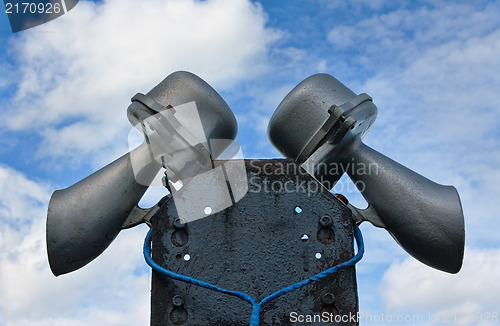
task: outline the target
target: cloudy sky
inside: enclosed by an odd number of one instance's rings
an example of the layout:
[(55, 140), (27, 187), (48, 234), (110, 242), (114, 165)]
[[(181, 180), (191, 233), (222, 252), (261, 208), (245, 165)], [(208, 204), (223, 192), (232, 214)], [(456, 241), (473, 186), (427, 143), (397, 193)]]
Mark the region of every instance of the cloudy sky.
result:
[[(320, 71), (333, 75), (357, 93), (368, 92), (379, 109), (378, 119), (364, 141), (370, 146), (440, 184), (453, 184), (460, 193), (466, 219), (466, 252), (462, 271), (455, 276), (434, 270), (410, 258), (386, 231), (365, 223), (361, 226), (366, 240), (366, 256), (357, 266), (360, 311), (370, 315), (423, 316), (422, 325), (450, 325), (446, 317), (457, 317), (457, 325), (497, 325), (500, 311), (500, 221), (495, 210), (500, 193), (500, 111), (497, 98), (500, 92), (500, 3), (496, 1), (411, 1), (363, 0), (352, 2), (317, 0), (300, 1), (192, 0), (109, 0), (93, 2), (82, 1), (69, 13), (46, 24), (12, 35), (6, 13), (0, 12), (0, 102), (2, 121), (0, 128), (0, 325), (148, 325), (149, 317), (150, 272), (142, 259), (141, 245), (148, 228), (142, 226), (122, 232), (104, 254), (81, 270), (56, 278), (49, 271), (45, 246), (45, 218), (51, 192), (71, 185), (125, 153), (130, 125), (125, 114), (132, 94), (146, 92), (174, 70), (193, 71), (218, 90), (238, 117), (239, 129), (238, 140), (246, 157), (266, 158), (280, 157), (267, 140), (267, 122), (282, 98), (301, 80)], [(337, 187), (358, 206), (367, 206), (344, 177)], [(145, 207), (159, 199), (162, 192), (156, 188), (142, 202)], [(361, 325), (381, 324), (362, 320)]]

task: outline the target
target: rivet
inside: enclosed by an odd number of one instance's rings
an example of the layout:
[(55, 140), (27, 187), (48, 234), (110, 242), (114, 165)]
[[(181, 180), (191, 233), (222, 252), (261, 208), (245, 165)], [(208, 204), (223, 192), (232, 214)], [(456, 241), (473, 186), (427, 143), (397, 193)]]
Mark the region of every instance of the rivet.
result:
[(180, 295), (176, 295), (172, 298), (172, 302), (174, 306), (180, 307), (184, 305), (184, 298)]
[(180, 218), (176, 218), (174, 221), (174, 227), (180, 229), (181, 229), (185, 228), (186, 224), (187, 223), (183, 223), (183, 222)]
[(324, 304), (329, 305), (333, 304), (335, 301), (335, 296), (331, 293), (327, 293), (323, 295), (322, 300)]
[(324, 216), (323, 216), (319, 219), (319, 223), (323, 226), (328, 227), (326, 226), (331, 226), (333, 223), (333, 221), (331, 217), (327, 215)]

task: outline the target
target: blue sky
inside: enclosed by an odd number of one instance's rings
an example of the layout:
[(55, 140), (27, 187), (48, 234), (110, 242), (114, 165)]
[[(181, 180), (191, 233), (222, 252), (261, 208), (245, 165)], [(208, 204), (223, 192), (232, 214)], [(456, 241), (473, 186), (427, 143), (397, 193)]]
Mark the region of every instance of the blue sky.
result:
[[(368, 92), (379, 109), (377, 120), (365, 140), (368, 145), (438, 183), (455, 185), (460, 193), (466, 220), (466, 250), (463, 270), (456, 276), (433, 270), (409, 257), (385, 230), (362, 224), (367, 253), (357, 267), (360, 311), (375, 315), (424, 315), (424, 325), (447, 325), (446, 321), (430, 322), (427, 314), (457, 314), (461, 325), (497, 325), (488, 321), (474, 322), (473, 313), (500, 313), (500, 224), (494, 204), (498, 203), (500, 178), (500, 112), (497, 99), (500, 89), (500, 4), (496, 1), (392, 1), (380, 0), (348, 2), (320, 0), (251, 2), (243, 0), (173, 1), (106, 0), (97, 2), (81, 1), (73, 10), (55, 21), (12, 35), (6, 14), (0, 12), (0, 104), (3, 122), (0, 126), (0, 325), (148, 325), (150, 274), (143, 261), (141, 247), (147, 228), (143, 226), (122, 232), (103, 255), (79, 271), (55, 279), (49, 271), (45, 247), (45, 216), (51, 192), (67, 187), (128, 151), (127, 136), (131, 127), (125, 114), (132, 94), (146, 92), (175, 70), (188, 70), (202, 77), (222, 95), (237, 116), (239, 127), (238, 140), (246, 157), (267, 158), (280, 156), (267, 140), (267, 122), (282, 98), (300, 81), (317, 72), (328, 72), (357, 93)], [(357, 206), (366, 205), (357, 192), (343, 191)], [(153, 189), (142, 205), (154, 203), (161, 194), (161, 189)], [(337, 187), (352, 189), (345, 177)]]

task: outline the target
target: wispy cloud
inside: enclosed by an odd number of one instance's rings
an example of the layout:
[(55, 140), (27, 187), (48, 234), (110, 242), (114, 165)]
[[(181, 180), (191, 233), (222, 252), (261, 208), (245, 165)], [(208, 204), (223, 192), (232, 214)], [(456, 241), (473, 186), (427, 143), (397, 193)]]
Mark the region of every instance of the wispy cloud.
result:
[(24, 175), (7, 166), (1, 165), (0, 170), (0, 221), (3, 225), (0, 229), (0, 320), (2, 325), (84, 325), (95, 324), (118, 325), (130, 324), (137, 325), (147, 324), (149, 313), (149, 295), (150, 277), (149, 270), (143, 261), (140, 244), (145, 233), (144, 228), (128, 231), (126, 235), (120, 236), (102, 256), (87, 268), (75, 273), (55, 278), (50, 271), (47, 259), (45, 237), (45, 218), (50, 191), (49, 187), (29, 179)]
[[(460, 273), (452, 276), (426, 267), (412, 259), (408, 259), (400, 263), (393, 264), (383, 276), (384, 296), (388, 309), (395, 314), (402, 311), (423, 314), (426, 318), (430, 315), (439, 316), (439, 323), (428, 320), (426, 324), (439, 325), (447, 324), (445, 318), (452, 320), (457, 320), (456, 325), (476, 325), (483, 321), (487, 325), (493, 325), (492, 313), (498, 313), (498, 303), (500, 299), (500, 253), (500, 249), (476, 250), (467, 249), (465, 255), (464, 266)], [(484, 320), (480, 320), (479, 313)]]
[(218, 89), (229, 88), (239, 82), (259, 75), (267, 68), (268, 47), (279, 37), (279, 33), (266, 27), (266, 17), (260, 5), (243, 0), (232, 1), (218, 0), (205, 2), (191, 1), (152, 1), (139, 5), (133, 1), (108, 0), (103, 2), (84, 1), (68, 14), (43, 26), (49, 33), (26, 32), (11, 41), (17, 64), (14, 97), (2, 104), (8, 108), (5, 121), (7, 128), (15, 130), (39, 130), (42, 141), (38, 156), (71, 159), (76, 163), (88, 154), (94, 154), (102, 149), (111, 150), (116, 140), (130, 127), (125, 114), (131, 96), (140, 91), (145, 93), (173, 71), (188, 70), (197, 74)]

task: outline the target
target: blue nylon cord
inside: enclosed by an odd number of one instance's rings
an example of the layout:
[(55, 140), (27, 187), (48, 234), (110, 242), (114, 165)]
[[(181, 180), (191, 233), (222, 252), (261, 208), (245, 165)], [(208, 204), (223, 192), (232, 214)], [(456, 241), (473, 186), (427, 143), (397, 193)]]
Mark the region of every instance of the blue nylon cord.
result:
[(355, 265), (363, 257), (364, 251), (364, 241), (359, 227), (355, 224), (354, 229), (354, 235), (358, 249), (358, 253), (351, 259), (328, 269), (307, 279), (296, 283), (280, 290), (266, 297), (259, 303), (256, 300), (246, 293), (224, 289), (212, 284), (170, 271), (156, 263), (152, 258), (151, 253), (152, 230), (150, 229), (145, 239), (143, 250), (144, 257), (147, 263), (153, 270), (173, 279), (192, 284), (237, 297), (251, 304), (252, 308), (250, 317), (249, 326), (259, 326), (260, 318), (260, 310), (262, 305), (279, 297), (280, 296), (311, 283), (319, 280), (333, 274), (339, 270), (346, 267)]

